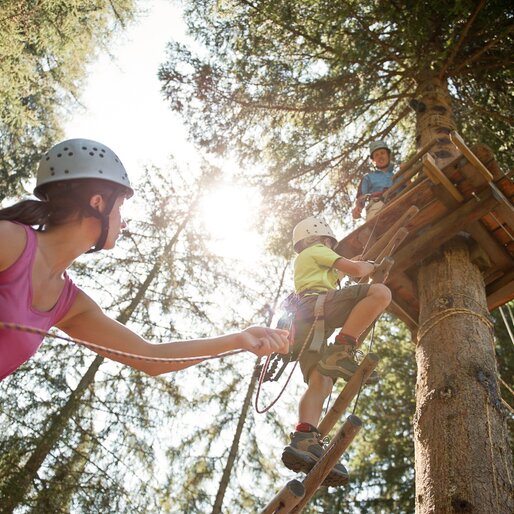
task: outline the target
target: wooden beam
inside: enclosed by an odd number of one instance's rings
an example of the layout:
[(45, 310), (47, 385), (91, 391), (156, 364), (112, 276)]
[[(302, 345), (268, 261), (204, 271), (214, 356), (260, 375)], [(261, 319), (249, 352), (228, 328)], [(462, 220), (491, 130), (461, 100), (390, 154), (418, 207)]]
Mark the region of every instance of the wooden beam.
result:
[(473, 153), (465, 143), (461, 137), (457, 132), (453, 131), (450, 134), (450, 138), (455, 145), (472, 165), (476, 168), (479, 173), (484, 177), (487, 182), (491, 182), (493, 180), (493, 176), (490, 172), (485, 166)]
[(436, 183), (441, 183), (454, 199), (460, 203), (464, 202), (464, 198), (458, 190), (443, 172), (439, 168), (430, 154), (426, 154), (423, 158), (424, 169), (428, 176), (433, 179)]
[(395, 265), (392, 271), (392, 276), (397, 271), (402, 271), (413, 265), (419, 264), (419, 261), (431, 254), (444, 243), (450, 239), (460, 231), (486, 214), (499, 203), (493, 196), (490, 190), (486, 190), (470, 200), (469, 200), (460, 207), (434, 225), (426, 230), (417, 237), (402, 247), (395, 255)]
[(299, 513), (312, 497), (331, 470), (339, 460), (341, 456), (349, 446), (362, 426), (361, 420), (356, 416), (350, 415), (331, 441), (329, 445), (320, 459), (307, 475), (303, 482), (305, 489), (305, 495), (291, 512), (294, 513)]
[(406, 162), (402, 164), (401, 169), (394, 175), (393, 180), (402, 175), (409, 170), (412, 165), (413, 165), (425, 155), (435, 144), (439, 143), (439, 138), (435, 138), (427, 143), (410, 158)]
[(503, 246), (501, 246), (498, 242), (484, 226), (478, 220), (468, 226), (467, 229), (471, 236), (484, 250), (488, 255), (492, 262), (498, 267), (505, 270), (512, 268), (514, 261), (510, 256)]
[(261, 514), (281, 514), (290, 512), (293, 507), (297, 505), (306, 492), (302, 482), (295, 479), (288, 482), (261, 512)]
[(514, 207), (511, 202), (507, 199), (498, 187), (494, 184), (490, 182), (489, 186), (493, 192), (493, 196), (499, 201), (499, 205), (496, 209), (500, 214), (504, 222), (514, 229)]
[(395, 192), (407, 183), (411, 179), (422, 170), (422, 163), (420, 162), (415, 166), (407, 173), (403, 174), (399, 179), (393, 178), (393, 184), (384, 192), (383, 196), (386, 201), (394, 192)]
[(490, 284), (486, 288), (487, 302), (489, 310), (492, 310), (506, 303), (514, 298), (514, 271), (504, 274), (501, 278)]
[(324, 417), (318, 427), (322, 437), (327, 436), (336, 423), (342, 416), (351, 402), (355, 397), (359, 391), (379, 362), (378, 356), (373, 353), (368, 353), (360, 364), (354, 375), (350, 378), (330, 409)]
[(375, 260), (380, 253), (390, 240), (397, 230), (407, 224), (419, 212), (419, 208), (412, 204), (401, 216), (387, 231), (383, 233), (380, 237), (363, 255), (363, 260)]
[(412, 307), (404, 305), (404, 306), (397, 300), (392, 300), (387, 309), (387, 311), (395, 316), (405, 323), (408, 328), (414, 333), (419, 328), (418, 323), (418, 319), (419, 315), (412, 312)]

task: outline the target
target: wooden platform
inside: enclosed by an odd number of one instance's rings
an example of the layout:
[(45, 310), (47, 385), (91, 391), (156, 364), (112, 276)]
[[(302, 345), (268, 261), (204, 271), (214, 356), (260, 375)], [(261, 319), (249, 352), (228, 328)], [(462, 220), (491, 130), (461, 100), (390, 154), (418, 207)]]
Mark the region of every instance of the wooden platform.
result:
[(416, 287), (416, 272), (420, 262), (457, 234), (464, 233), (469, 235), (472, 247), (472, 259), (481, 269), (486, 286), (488, 309), (492, 310), (514, 298), (514, 185), (512, 176), (501, 171), (489, 149), (481, 144), (469, 149), (457, 133), (452, 133), (451, 137), (459, 152), (458, 156), (449, 161), (437, 164), (429, 153), (423, 153), (398, 174), (398, 180), (403, 182), (403, 189), (392, 192), (385, 206), (376, 217), (364, 223), (338, 243), (336, 251), (347, 258), (369, 252), (373, 245), (383, 247), (391, 237), (390, 229), (412, 205), (420, 210), (404, 225), (408, 230), (407, 237), (393, 250), (395, 263), (386, 282), (393, 292), (393, 300), (390, 310), (413, 330), (417, 329), (419, 314), (419, 302)]

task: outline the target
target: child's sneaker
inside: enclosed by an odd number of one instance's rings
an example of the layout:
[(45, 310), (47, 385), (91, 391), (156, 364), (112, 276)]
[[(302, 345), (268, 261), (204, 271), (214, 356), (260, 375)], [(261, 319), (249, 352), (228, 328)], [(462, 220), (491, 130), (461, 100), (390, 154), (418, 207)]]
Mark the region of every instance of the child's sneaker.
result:
[[(348, 344), (340, 344), (336, 343), (331, 345), (326, 349), (324, 354), (318, 365), (319, 372), (334, 379), (341, 378), (347, 381), (351, 378), (356, 371), (359, 365), (355, 359), (356, 350), (354, 345)], [(379, 380), (379, 376), (374, 370), (368, 378), (366, 384), (376, 384)]]
[[(320, 433), (316, 430), (309, 432), (302, 432), (296, 431), (291, 434), (291, 442), (283, 451), (282, 456), (282, 460), (286, 467), (296, 472), (302, 472), (307, 473), (312, 469), (323, 453), (323, 447), (320, 441)], [(346, 484), (349, 478), (347, 470), (342, 464), (338, 463), (333, 468), (323, 482), (322, 486), (338, 486)]]

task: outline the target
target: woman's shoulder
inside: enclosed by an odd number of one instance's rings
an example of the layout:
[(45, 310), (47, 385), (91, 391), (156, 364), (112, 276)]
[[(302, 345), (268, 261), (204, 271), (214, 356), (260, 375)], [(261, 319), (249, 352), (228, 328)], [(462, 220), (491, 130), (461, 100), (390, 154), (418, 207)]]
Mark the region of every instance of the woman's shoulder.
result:
[(24, 226), (20, 224), (5, 220), (0, 220), (0, 241), (2, 241), (2, 245), (0, 245), (0, 271), (7, 269), (20, 257), (26, 245), (27, 237)]

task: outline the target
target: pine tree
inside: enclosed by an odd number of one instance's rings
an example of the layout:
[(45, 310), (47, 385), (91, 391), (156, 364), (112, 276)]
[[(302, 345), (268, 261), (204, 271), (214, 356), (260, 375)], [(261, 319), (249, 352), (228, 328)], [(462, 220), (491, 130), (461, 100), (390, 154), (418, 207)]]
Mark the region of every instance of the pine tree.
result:
[(132, 20), (135, 14), (135, 2), (131, 0), (90, 0), (86, 2), (77, 0), (53, 0), (44, 2), (4, 1), (0, 3), (0, 119), (0, 199), (23, 192), (23, 180), (32, 176), (38, 161), (43, 152), (62, 136), (62, 120), (68, 108), (75, 103), (86, 71), (86, 66), (94, 57), (99, 48), (105, 50), (114, 33)]
[[(173, 108), (183, 114), (194, 140), (213, 152), (236, 152), (244, 163), (266, 158), (270, 166), (257, 178), (271, 197), (268, 211), (281, 214), (275, 226), (290, 229), (299, 214), (331, 211), (332, 215), (342, 216), (357, 178), (363, 171), (364, 146), (373, 139), (387, 138), (397, 142), (405, 151), (420, 147), (435, 136), (440, 142), (433, 150), (440, 163), (453, 155), (448, 133), (456, 127), (466, 139), (491, 145), (503, 167), (512, 166), (512, 154), (503, 151), (512, 134), (512, 105), (509, 92), (512, 82), (512, 9), (503, 2), (414, 3), (410, 2), (276, 2), (258, 1), (206, 2), (188, 3), (190, 32), (203, 44), (202, 52), (194, 55), (180, 44), (170, 45), (169, 59), (160, 70), (163, 88)], [(511, 510), (511, 466), (505, 428), (506, 418), (499, 401), (492, 337), (477, 317), (456, 316), (441, 321), (417, 346), (418, 380), (415, 434), (418, 483), (416, 508), (420, 513), (440, 509)], [(471, 262), (465, 241), (454, 240), (422, 263), (418, 277), (421, 327), (437, 314), (439, 300), (447, 296), (457, 307), (468, 300), (486, 320), (487, 308), (479, 270)], [(480, 490), (472, 484), (479, 471), (490, 478)], [(469, 446), (476, 447), (485, 439), (487, 444), (469, 459)], [(458, 412), (458, 420), (452, 421), (452, 411)]]
[[(66, 501), (79, 512), (132, 512), (147, 509), (156, 511), (167, 491), (161, 490), (155, 452), (166, 452), (167, 438), (183, 408), (184, 398), (181, 381), (174, 376), (148, 377), (128, 367), (123, 367), (62, 344), (46, 344), (38, 356), (2, 383), (7, 401), (2, 402), (1, 419), (9, 422), (10, 429), (1, 434), (0, 445), (7, 451), (0, 456), (0, 486), (3, 512), (12, 512), (16, 506), (36, 507), (49, 501), (49, 492), (61, 488), (62, 469), (74, 469), (75, 474), (67, 477)], [(177, 169), (170, 176), (148, 169), (144, 198), (138, 205), (142, 220), (132, 220), (130, 235), (114, 252), (93, 259), (93, 269), (84, 263), (75, 270), (76, 277), (84, 275), (84, 283), (97, 290), (93, 296), (111, 312), (119, 312), (117, 318), (151, 339), (164, 340), (211, 334), (214, 326), (208, 314), (213, 295), (225, 277), (218, 261), (205, 250), (205, 236), (192, 216), (203, 187), (207, 187), (215, 172), (210, 168), (206, 173), (210, 178), (199, 179), (196, 183), (179, 181)], [(19, 397), (8, 397), (8, 391), (19, 390)], [(19, 436), (28, 432), (29, 438)]]
[(204, 1), (187, 3), (185, 18), (191, 33), (203, 47), (200, 54), (177, 42), (170, 43), (167, 62), (162, 65), (160, 72), (163, 90), (173, 110), (181, 112), (193, 139), (210, 151), (233, 153), (244, 162), (266, 162), (265, 171), (258, 178), (267, 193), (278, 198), (266, 209), (281, 212), (285, 225), (296, 212), (318, 212), (328, 208), (341, 218), (354, 194), (355, 179), (367, 170), (367, 142), (385, 137), (393, 148), (406, 153), (415, 149), (414, 131), (421, 94), (430, 78), (438, 78), (448, 85), (457, 127), (467, 141), (489, 144), (505, 169), (513, 166), (512, 154), (505, 151), (512, 136), (513, 105), (509, 93), (512, 83), (512, 10), (501, 0), (489, 2), (407, 2), (400, 0), (381, 2), (287, 2), (242, 0), (227, 2)]

